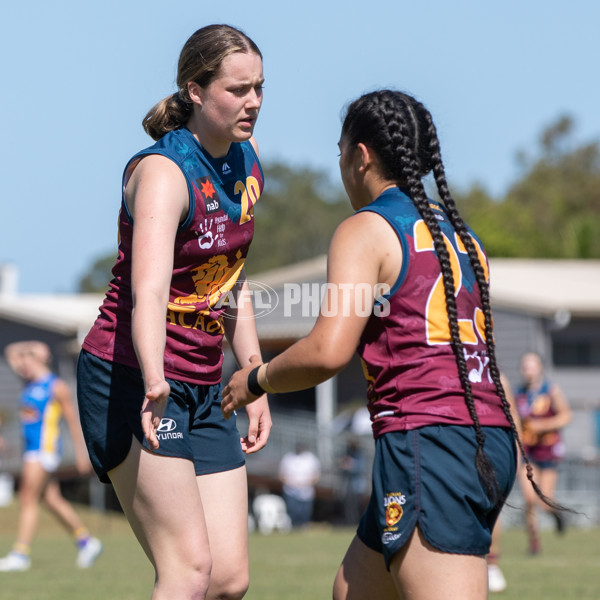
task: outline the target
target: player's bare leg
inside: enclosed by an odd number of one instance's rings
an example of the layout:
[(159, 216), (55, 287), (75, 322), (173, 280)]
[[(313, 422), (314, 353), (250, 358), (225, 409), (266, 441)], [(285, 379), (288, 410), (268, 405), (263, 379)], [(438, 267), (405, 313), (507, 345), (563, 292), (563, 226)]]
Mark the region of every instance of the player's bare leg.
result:
[(76, 512), (72, 504), (65, 499), (60, 490), (59, 484), (56, 480), (51, 478), (48, 482), (44, 491), (43, 498), (46, 505), (53, 513), (70, 533), (74, 532), (85, 527), (81, 519)]
[(135, 534), (155, 568), (156, 578), (152, 600), (203, 600), (206, 596), (211, 570), (211, 557), (202, 504), (197, 487), (193, 463), (185, 459), (159, 456), (146, 451), (137, 440), (133, 438), (131, 450), (124, 462), (109, 473), (111, 480), (124, 511)]
[(243, 598), (248, 588), (249, 582), (248, 543), (248, 508), (246, 467), (197, 477), (197, 482), (206, 520), (213, 564), (207, 600), (224, 599), (231, 600)]
[[(526, 531), (528, 539), (528, 552), (533, 555), (540, 553), (540, 546), (538, 526), (538, 521), (536, 511), (538, 504), (538, 499), (537, 495), (533, 489), (529, 480), (527, 479), (525, 466), (523, 464), (518, 472), (518, 476), (525, 503)], [(535, 464), (533, 467), (533, 474), (534, 480), (539, 482), (540, 473)]]
[(38, 521), (40, 499), (50, 476), (38, 461), (24, 461), (21, 476), (21, 482), (19, 490), (19, 511), (17, 541), (26, 545), (30, 545), (34, 537)]
[(466, 600), (486, 600), (488, 592), (487, 564), (484, 556), (452, 554), (439, 551), (429, 544), (422, 535), (419, 529), (415, 528), (410, 539), (405, 545), (393, 558), (391, 564), (391, 574), (404, 600), (430, 600), (434, 598), (444, 598)]
[(333, 590), (333, 600), (363, 600), (367, 598), (376, 598), (380, 600), (395, 600), (402, 598), (397, 592), (390, 574), (386, 569), (383, 555), (369, 548), (355, 536), (350, 545), (335, 578)]
[(22, 469), (19, 493), (19, 507), (17, 539), (8, 555), (0, 559), (0, 571), (27, 571), (31, 566), (30, 551), (32, 542), (38, 522), (40, 497), (48, 480), (49, 475), (39, 462), (25, 460)]
[(495, 524), (492, 534), (492, 538), (489, 555), (487, 555), (488, 573), (488, 584), (490, 592), (498, 592), (502, 591), (506, 588), (507, 583), (500, 567), (499, 562), (501, 551), (501, 546), (502, 524), (500, 519), (498, 519)]

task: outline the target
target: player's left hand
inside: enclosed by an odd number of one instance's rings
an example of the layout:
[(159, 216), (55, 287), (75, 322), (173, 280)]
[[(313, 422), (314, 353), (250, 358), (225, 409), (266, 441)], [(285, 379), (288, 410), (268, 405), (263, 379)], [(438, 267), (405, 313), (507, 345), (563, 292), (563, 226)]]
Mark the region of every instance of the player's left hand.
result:
[(249, 418), (248, 433), (246, 437), (241, 439), (242, 450), (247, 454), (254, 453), (263, 448), (267, 443), (272, 426), (272, 422), (267, 397), (268, 396), (264, 395), (245, 407)]
[(229, 419), (231, 415), (234, 411), (247, 405), (259, 398), (248, 390), (247, 381), (249, 372), (261, 364), (260, 359), (256, 356), (250, 357), (250, 364), (234, 373), (223, 390), (222, 395), (221, 409), (225, 418)]

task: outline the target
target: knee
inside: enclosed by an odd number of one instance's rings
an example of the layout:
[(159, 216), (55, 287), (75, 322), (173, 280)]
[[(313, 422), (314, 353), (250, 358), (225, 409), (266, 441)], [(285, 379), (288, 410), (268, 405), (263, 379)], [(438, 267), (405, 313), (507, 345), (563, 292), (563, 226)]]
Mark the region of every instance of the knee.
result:
[(38, 493), (34, 490), (27, 487), (19, 489), (18, 499), (21, 506), (37, 506), (40, 501), (40, 497)]
[(190, 598), (205, 598), (209, 587), (212, 568), (212, 562), (210, 556), (197, 557), (188, 567), (185, 579), (188, 583), (188, 587), (190, 591)]
[(241, 572), (237, 573), (233, 572), (226, 575), (228, 576), (215, 579), (211, 579), (208, 598), (211, 600), (239, 600), (243, 598), (247, 592), (249, 587), (249, 576), (247, 572)]
[(191, 562), (176, 565), (172, 563), (168, 565), (162, 565), (162, 568), (156, 568), (155, 592), (161, 597), (172, 598), (183, 598), (193, 600), (201, 600), (207, 598), (207, 592), (209, 585), (212, 565), (209, 557), (198, 558)]
[(47, 489), (42, 495), (41, 499), (47, 507), (51, 509), (58, 505), (61, 501), (65, 501), (62, 496), (49, 489)]
[(530, 513), (533, 512), (536, 507), (536, 502), (534, 498), (525, 498), (525, 507), (526, 511)]

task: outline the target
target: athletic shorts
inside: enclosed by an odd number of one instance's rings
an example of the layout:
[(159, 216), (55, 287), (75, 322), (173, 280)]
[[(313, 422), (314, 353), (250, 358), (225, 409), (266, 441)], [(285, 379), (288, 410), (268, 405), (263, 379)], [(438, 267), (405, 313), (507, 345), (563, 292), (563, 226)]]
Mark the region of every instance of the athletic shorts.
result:
[[(534, 459), (529, 456), (529, 462), (541, 470), (553, 469), (557, 470), (561, 462), (561, 459), (539, 460)], [(522, 464), (525, 465), (525, 461), (522, 461)]]
[(57, 470), (61, 460), (60, 454), (56, 453), (39, 450), (26, 450), (23, 455), (23, 461), (28, 462), (38, 462), (47, 473), (53, 473)]
[[(140, 413), (145, 393), (142, 375), (139, 369), (103, 360), (82, 349), (79, 358), (77, 372), (77, 392), (80, 417), (84, 436), (93, 467), (102, 482), (109, 483), (108, 472), (123, 462), (130, 449), (133, 435), (145, 448), (150, 449), (142, 431)], [(245, 462), (234, 414), (228, 421), (221, 414), (221, 384), (199, 385), (166, 378), (171, 390), (162, 419), (157, 432), (159, 447), (153, 454), (189, 459), (193, 461), (197, 475), (228, 471), (243, 466)]]
[[(417, 525), (427, 541), (440, 551), (457, 554), (486, 555), (489, 551), (492, 530), (503, 503), (496, 505), (488, 498), (478, 476), (475, 465), (476, 440), (474, 428), (467, 426), (446, 426), (436, 425), (411, 430), (387, 433), (376, 439), (371, 499), (357, 529), (358, 538), (370, 548), (384, 555), (385, 563), (388, 570), (392, 557), (408, 540)], [(512, 430), (484, 426), (486, 454), (494, 467), (502, 500), (506, 499), (512, 488), (516, 473), (516, 447)]]

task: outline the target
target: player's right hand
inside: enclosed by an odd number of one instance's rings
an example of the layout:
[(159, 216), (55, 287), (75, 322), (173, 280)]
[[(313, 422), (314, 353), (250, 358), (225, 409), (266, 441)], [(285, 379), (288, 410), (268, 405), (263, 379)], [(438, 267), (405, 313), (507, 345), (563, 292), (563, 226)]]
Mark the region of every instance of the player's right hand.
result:
[(170, 385), (164, 380), (160, 380), (151, 384), (146, 384), (146, 392), (141, 411), (141, 419), (143, 432), (146, 439), (151, 450), (156, 450), (159, 446), (157, 435), (157, 431), (163, 415), (170, 392)]

